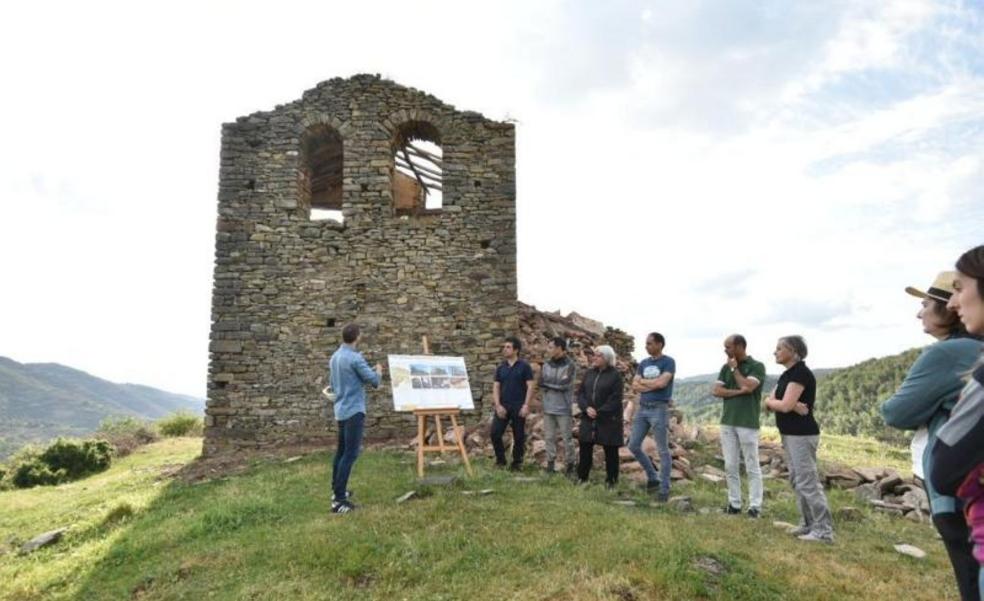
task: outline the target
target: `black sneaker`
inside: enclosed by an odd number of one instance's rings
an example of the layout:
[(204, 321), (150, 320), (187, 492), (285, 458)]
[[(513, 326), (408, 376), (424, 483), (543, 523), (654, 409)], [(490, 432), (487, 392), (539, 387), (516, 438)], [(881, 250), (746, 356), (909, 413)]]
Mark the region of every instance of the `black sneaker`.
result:
[(353, 504), (348, 501), (340, 501), (333, 503), (331, 513), (336, 514), (342, 514), (352, 512), (357, 508)]
[(741, 508), (735, 508), (729, 504), (725, 506), (724, 512), (725, 514), (732, 515), (740, 514), (741, 512)]
[(748, 508), (747, 515), (748, 517), (756, 519), (761, 517), (761, 512), (760, 508), (754, 507)]
[(513, 472), (517, 472), (521, 471), (522, 467), (522, 464), (517, 462), (513, 462), (513, 463), (509, 465), (509, 471)]
[(667, 493), (659, 493), (656, 498), (657, 502), (661, 503), (665, 503), (668, 502), (669, 498), (669, 494)]
[(508, 465), (507, 464), (504, 460), (502, 461), (497, 460), (495, 463), (495, 467), (500, 469), (504, 468)]

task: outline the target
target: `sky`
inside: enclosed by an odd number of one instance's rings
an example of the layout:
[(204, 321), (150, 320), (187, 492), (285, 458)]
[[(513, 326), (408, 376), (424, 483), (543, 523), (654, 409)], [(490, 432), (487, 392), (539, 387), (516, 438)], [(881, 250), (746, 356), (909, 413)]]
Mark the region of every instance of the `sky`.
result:
[(903, 293), (905, 286), (926, 287), (966, 249), (984, 242), (984, 1), (897, 0), (892, 2), (693, 1), (307, 2), (37, 2), (0, 7), (0, 341), (0, 354), (22, 362), (59, 362), (116, 382), (133, 382), (203, 397), (205, 393), (221, 123), (289, 101), (328, 78), (372, 72), (432, 94), (457, 108), (516, 123), (519, 299), (547, 310), (576, 311), (636, 335), (639, 356), (646, 332), (661, 331), (681, 377), (715, 371), (723, 361), (722, 340), (733, 331), (746, 335), (750, 352), (778, 372), (769, 356), (778, 336), (796, 333), (807, 338), (814, 367), (840, 367), (931, 342), (914, 319), (919, 301)]

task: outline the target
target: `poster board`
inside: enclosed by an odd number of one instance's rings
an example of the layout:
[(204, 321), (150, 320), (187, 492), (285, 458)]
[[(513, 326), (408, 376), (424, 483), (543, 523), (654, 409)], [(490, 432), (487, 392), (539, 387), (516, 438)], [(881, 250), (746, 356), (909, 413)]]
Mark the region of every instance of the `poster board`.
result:
[(421, 355), (388, 355), (388, 363), (395, 411), (412, 411), (422, 409), (444, 409), (455, 408), (465, 410), (473, 410), (474, 406), (464, 358), (460, 357)]

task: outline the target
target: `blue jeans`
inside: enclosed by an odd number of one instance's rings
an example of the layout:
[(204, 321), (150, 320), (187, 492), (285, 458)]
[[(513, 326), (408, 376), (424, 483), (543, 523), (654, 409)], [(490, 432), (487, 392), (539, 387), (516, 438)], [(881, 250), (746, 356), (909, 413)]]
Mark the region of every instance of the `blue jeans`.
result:
[(332, 480), (332, 489), (336, 499), (342, 500), (346, 498), (346, 493), (349, 477), (354, 464), (360, 453), (364, 430), (365, 414), (360, 412), (345, 420), (338, 421), (338, 447), (333, 461)]
[[(672, 457), (670, 453), (668, 435), (668, 404), (660, 404), (656, 409), (640, 409), (633, 419), (629, 445), (629, 449), (644, 469), (650, 484), (659, 480), (659, 493), (665, 495), (669, 495), (672, 464)], [(651, 430), (659, 452), (660, 462), (660, 467), (658, 475), (651, 459), (642, 451), (642, 441)], [(648, 415), (639, 415), (644, 412)]]

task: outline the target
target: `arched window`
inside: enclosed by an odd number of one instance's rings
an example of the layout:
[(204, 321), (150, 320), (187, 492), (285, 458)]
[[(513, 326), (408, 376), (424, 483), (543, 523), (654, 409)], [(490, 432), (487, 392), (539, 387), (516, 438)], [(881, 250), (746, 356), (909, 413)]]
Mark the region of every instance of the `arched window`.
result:
[(394, 205), (398, 213), (416, 213), (439, 210), (443, 207), (443, 176), (444, 164), (439, 131), (432, 125), (422, 121), (410, 121), (399, 127), (394, 142), (394, 168), (392, 182)]
[(343, 146), (341, 136), (332, 128), (326, 125), (316, 125), (306, 131), (302, 143), (302, 179), (301, 184), (302, 206), (310, 207), (310, 219), (315, 220), (328, 220), (343, 221), (342, 212)]

